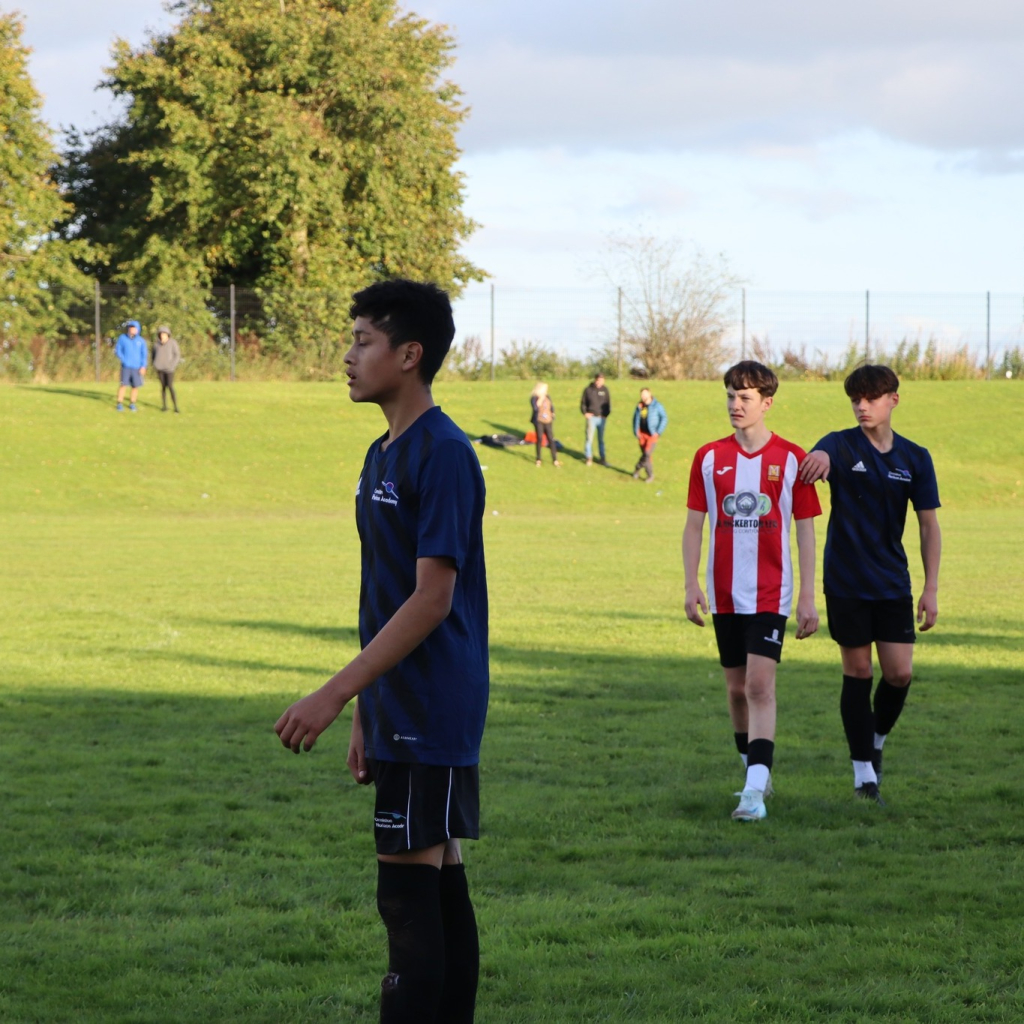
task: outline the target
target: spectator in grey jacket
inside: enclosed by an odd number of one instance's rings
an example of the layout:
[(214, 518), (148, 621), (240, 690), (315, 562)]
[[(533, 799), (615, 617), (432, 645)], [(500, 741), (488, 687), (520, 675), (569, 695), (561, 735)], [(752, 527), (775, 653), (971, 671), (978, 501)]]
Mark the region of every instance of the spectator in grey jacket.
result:
[(162, 411), (167, 411), (167, 391), (171, 396), (175, 413), (179, 413), (174, 384), (174, 375), (181, 358), (180, 348), (176, 340), (172, 336), (168, 326), (160, 326), (157, 331), (157, 341), (153, 344), (152, 364), (160, 379), (161, 389)]

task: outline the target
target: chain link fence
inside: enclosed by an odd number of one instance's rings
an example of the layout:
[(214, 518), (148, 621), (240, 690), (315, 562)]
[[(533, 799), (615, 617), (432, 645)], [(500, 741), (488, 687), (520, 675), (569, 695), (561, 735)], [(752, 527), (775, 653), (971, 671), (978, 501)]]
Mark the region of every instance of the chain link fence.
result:
[[(314, 291), (290, 294), (285, 301), (233, 286), (213, 289), (199, 299), (169, 294), (154, 296), (122, 286), (95, 284), (92, 294), (64, 297), (61, 324), (26, 340), (1, 342), (0, 377), (11, 379), (115, 380), (119, 371), (113, 348), (126, 320), (139, 319), (144, 337), (153, 340), (156, 328), (165, 322), (182, 346), (182, 378), (231, 379), (325, 379), (340, 373), (347, 340), (349, 294)], [(739, 289), (729, 301), (726, 343), (732, 357), (772, 355), (776, 360), (819, 366), (887, 356), (903, 345), (964, 354), (979, 368), (1019, 365), (1024, 344), (1024, 293), (911, 293), (856, 291), (833, 293)], [(599, 360), (624, 375), (630, 372), (629, 352), (623, 350), (623, 295), (615, 288), (514, 287), (488, 283), (470, 285), (454, 303), (458, 347), (470, 339), (487, 375), (524, 348), (556, 354), (584, 372)]]
[[(767, 352), (803, 354), (808, 362), (839, 364), (852, 347), (869, 360), (904, 345), (934, 346), (941, 354), (964, 350), (981, 366), (999, 366), (1008, 353), (1018, 352), (1024, 344), (1024, 293), (987, 293), (809, 292), (739, 289), (729, 303), (725, 343), (736, 358)], [(619, 351), (622, 335), (622, 294), (615, 289), (518, 288), (484, 284), (470, 287), (455, 304), (457, 339), (478, 338), (487, 356), (499, 361), (501, 352), (516, 343), (531, 342), (583, 362), (597, 351)], [(628, 373), (629, 353), (622, 353), (623, 370)]]

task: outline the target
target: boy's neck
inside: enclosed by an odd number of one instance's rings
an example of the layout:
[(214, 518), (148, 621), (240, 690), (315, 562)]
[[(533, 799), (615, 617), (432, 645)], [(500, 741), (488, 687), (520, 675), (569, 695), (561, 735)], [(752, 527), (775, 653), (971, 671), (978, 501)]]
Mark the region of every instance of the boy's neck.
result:
[(424, 413), (435, 406), (430, 387), (418, 383), (409, 389), (402, 389), (392, 397), (381, 401), (380, 405), (389, 426), (388, 436), (382, 447), (385, 448), (396, 440), (403, 433)]
[(735, 435), (738, 444), (742, 450), (748, 453), (753, 453), (764, 447), (772, 437), (772, 433), (763, 421), (746, 428), (736, 428)]
[(890, 421), (870, 428), (861, 425), (861, 430), (871, 445), (881, 453), (886, 454), (892, 449), (894, 441), (894, 433)]

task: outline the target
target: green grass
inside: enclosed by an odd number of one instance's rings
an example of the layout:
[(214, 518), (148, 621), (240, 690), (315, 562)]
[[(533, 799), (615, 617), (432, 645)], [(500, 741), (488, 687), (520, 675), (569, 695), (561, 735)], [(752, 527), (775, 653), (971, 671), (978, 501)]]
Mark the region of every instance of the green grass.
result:
[[(492, 700), (482, 765), (485, 836), (467, 852), (482, 935), (481, 1024), (623, 1021), (1018, 1021), (1024, 1018), (1024, 832), (1020, 819), (1022, 619), (1023, 406), (1015, 383), (907, 383), (896, 427), (931, 448), (939, 473), (945, 541), (939, 627), (920, 641), (907, 713), (887, 746), (886, 809), (856, 803), (838, 715), (839, 665), (827, 635), (788, 643), (779, 676), (778, 793), (763, 824), (739, 827), (728, 819), (740, 781), (711, 634), (684, 621), (679, 550), (690, 456), (700, 443), (728, 432), (718, 384), (659, 384), (672, 421), (656, 455), (657, 485), (632, 482), (631, 384), (612, 382), (611, 471), (581, 465), (580, 381), (551, 385), (569, 455), (563, 469), (534, 468), (532, 449), (480, 450), (489, 492), (486, 534), (492, 610)], [(0, 387), (0, 809), (0, 1020), (7, 1022), (373, 1022), (385, 943), (375, 909), (370, 793), (346, 780), (347, 726), (339, 723), (308, 757), (286, 755), (271, 731), (279, 712), (354, 654), (359, 560), (351, 506), (364, 448), (384, 428), (377, 409), (352, 406), (338, 384), (183, 384), (181, 416), (158, 414), (150, 386), (137, 416), (113, 414), (110, 390), (86, 386)], [(839, 384), (785, 384), (770, 417), (775, 430), (805, 445), (852, 421)], [(528, 384), (440, 384), (437, 397), (471, 435), (525, 425)], [(921, 576), (911, 528), (912, 573)]]

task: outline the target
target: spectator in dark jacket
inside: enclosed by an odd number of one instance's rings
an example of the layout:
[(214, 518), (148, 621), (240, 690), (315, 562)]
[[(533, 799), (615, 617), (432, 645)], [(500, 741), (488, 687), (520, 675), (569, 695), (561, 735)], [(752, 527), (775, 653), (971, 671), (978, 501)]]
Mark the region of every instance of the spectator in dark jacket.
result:
[(553, 425), (555, 414), (554, 406), (548, 394), (548, 385), (542, 381), (537, 383), (531, 394), (531, 421), (535, 429), (536, 441), (536, 464), (539, 468), (542, 463), (541, 456), (543, 440), (546, 435), (551, 453), (554, 467), (558, 467), (562, 465), (557, 456), (557, 443), (554, 436)]
[(606, 421), (611, 411), (610, 395), (606, 386), (603, 373), (599, 372), (583, 392), (580, 408), (585, 417), (586, 430), (584, 452), (587, 466), (591, 465), (593, 460), (593, 444), (595, 432), (598, 440), (599, 460), (601, 465), (607, 465), (604, 434)]
[(162, 411), (167, 411), (167, 391), (171, 396), (175, 413), (179, 413), (174, 386), (174, 375), (181, 358), (180, 349), (177, 342), (172, 336), (168, 326), (160, 326), (157, 331), (157, 342), (153, 345), (152, 356), (152, 364), (158, 375), (161, 385)]

